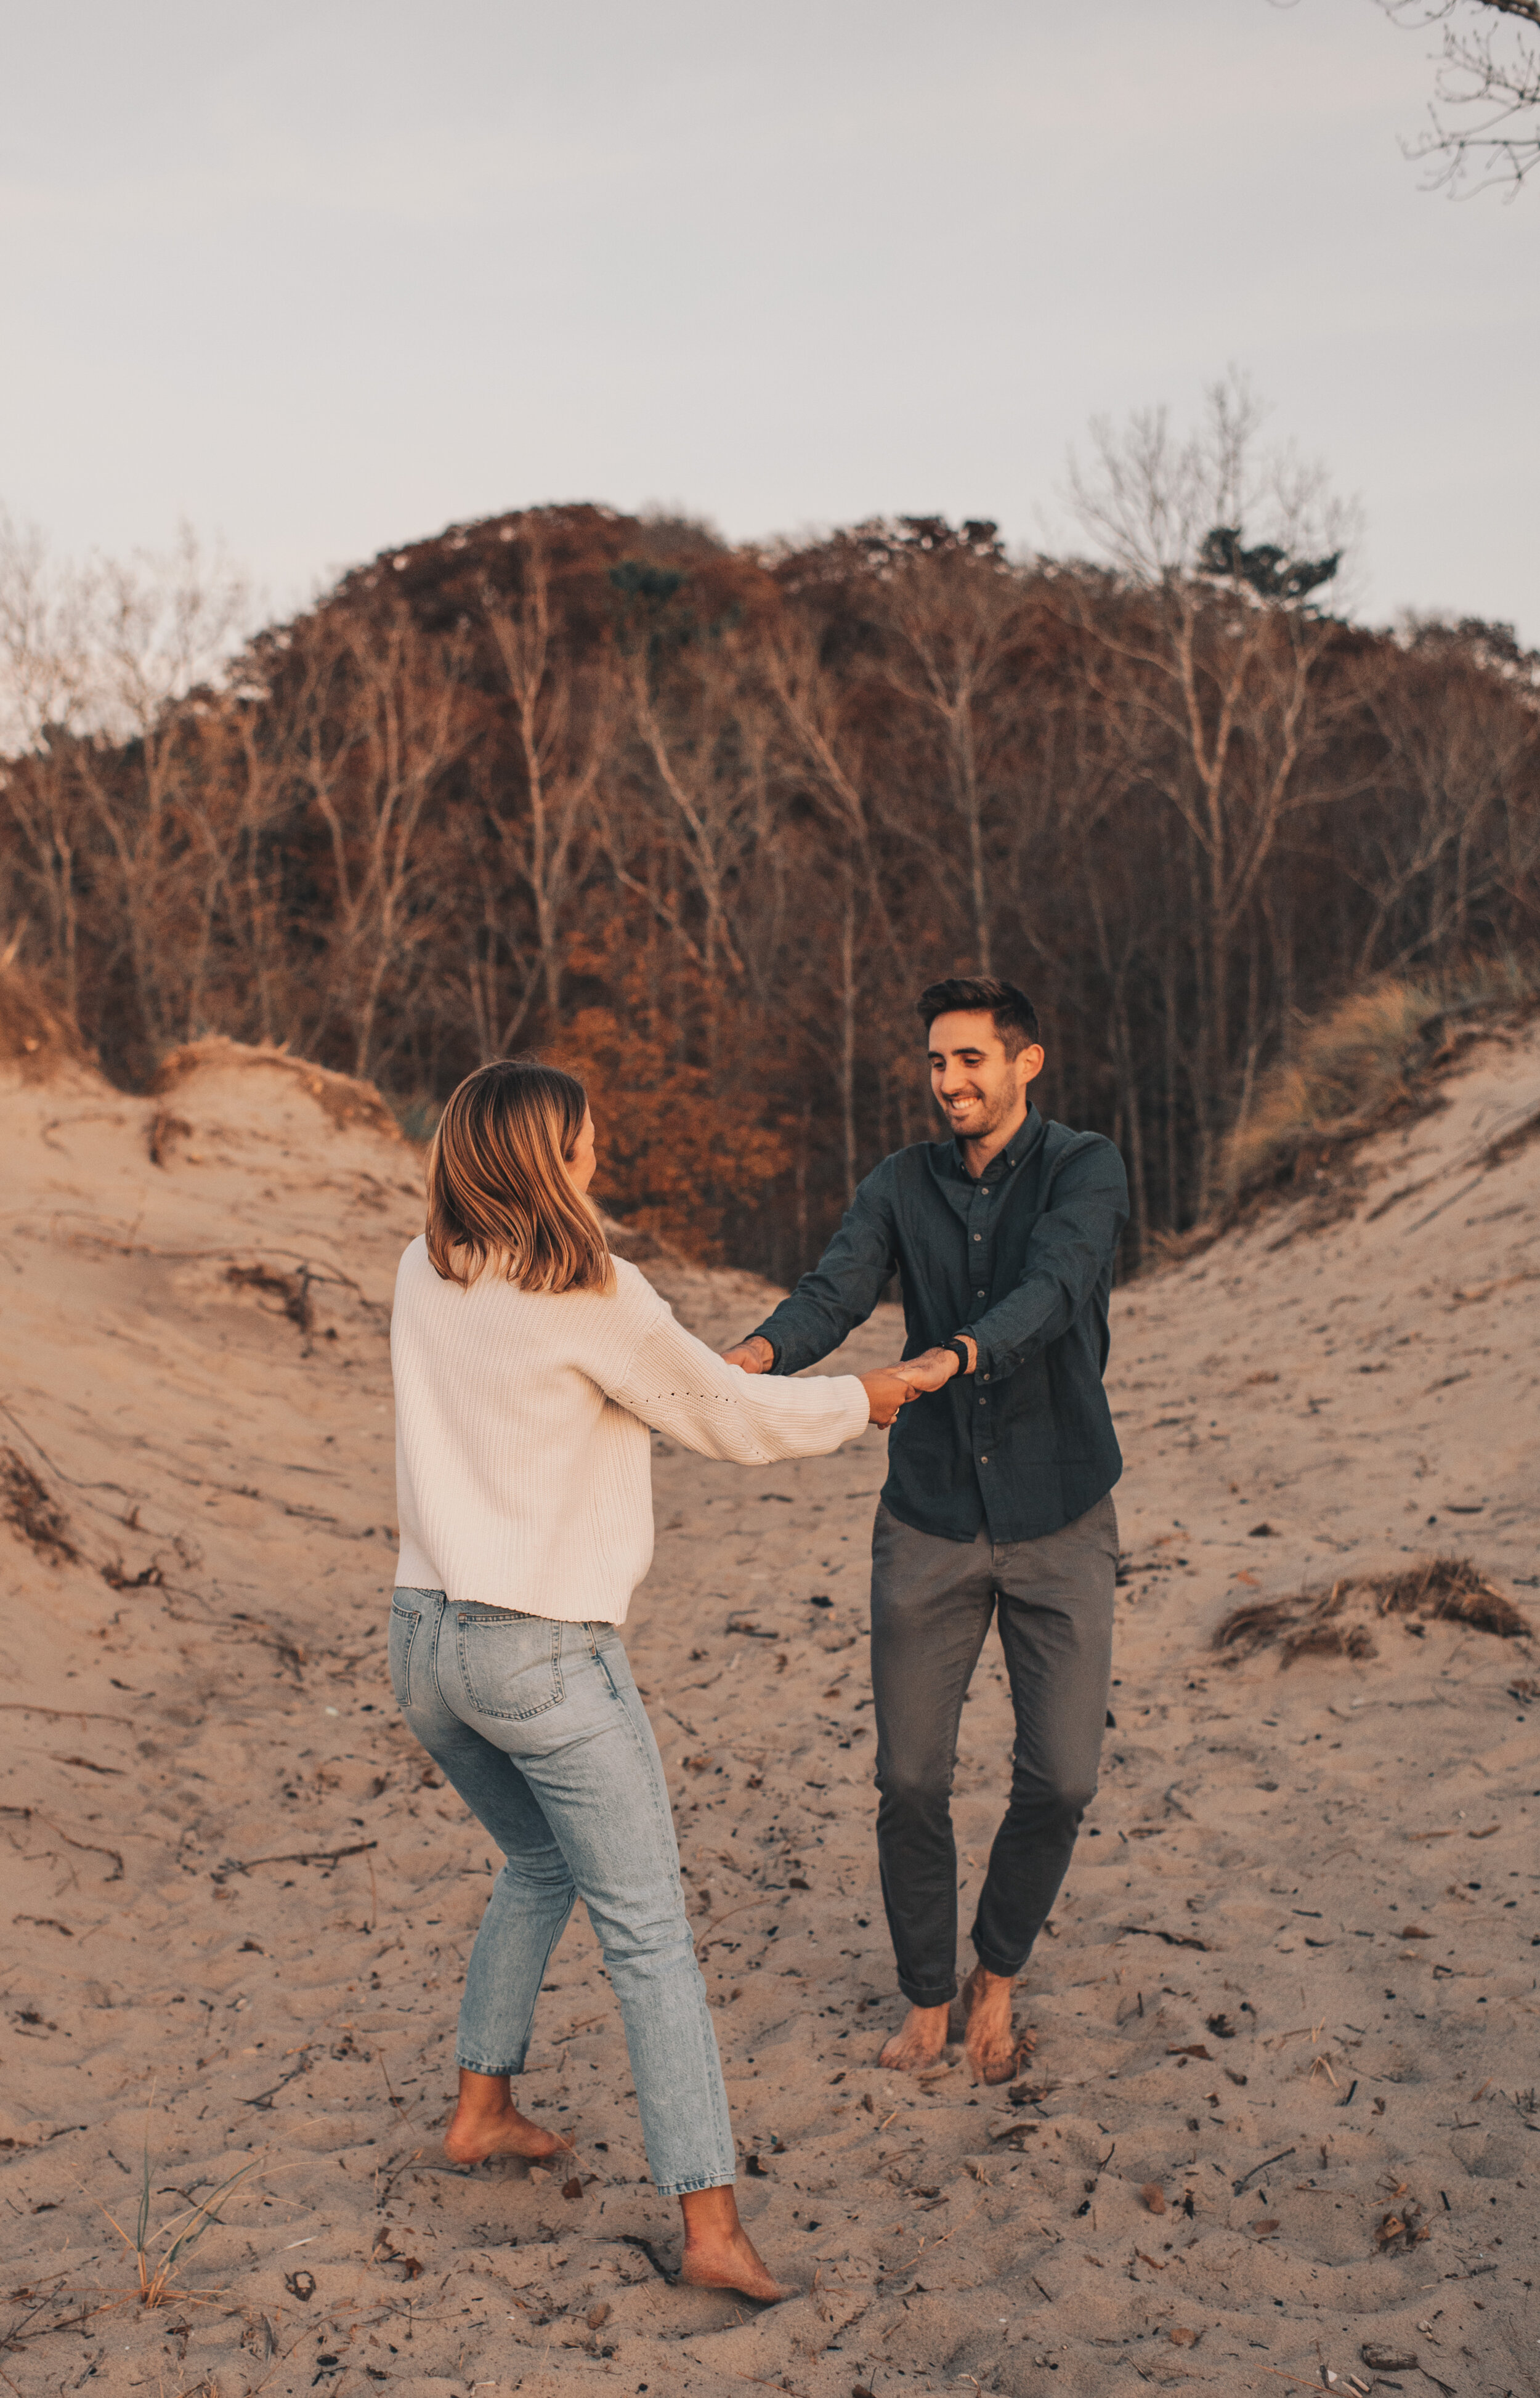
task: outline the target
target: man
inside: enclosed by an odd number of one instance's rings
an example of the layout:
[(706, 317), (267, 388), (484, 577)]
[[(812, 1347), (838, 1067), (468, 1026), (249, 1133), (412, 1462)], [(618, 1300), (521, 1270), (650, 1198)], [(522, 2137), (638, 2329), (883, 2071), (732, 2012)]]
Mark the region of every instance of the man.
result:
[(728, 1358), (750, 1372), (794, 1373), (830, 1354), (872, 1310), (896, 1267), (901, 1276), (909, 1360), (950, 1374), (898, 1417), (872, 1540), (871, 1669), (877, 1733), (878, 1849), (884, 1900), (908, 2018), (881, 2052), (883, 2065), (918, 2071), (942, 2053), (956, 1986), (957, 1883), (950, 1798), (962, 1705), (992, 1618), (997, 1616), (1016, 1718), (1012, 1783), (971, 1929), (977, 1962), (963, 1989), (966, 2051), (976, 2080), (1005, 2081), (1018, 2066), (1011, 1989), (1062, 1883), (1085, 1807), (1094, 1794), (1108, 1696), (1117, 1528), (1110, 1493), (1122, 1466), (1103, 1386), (1114, 1255), (1128, 1211), (1123, 1162), (1112, 1141), (1044, 1120), (1027, 1096), (1046, 1059), (1032, 1003), (1013, 984), (980, 976), (936, 982), (920, 996), (933, 1091), (952, 1138), (912, 1146), (885, 1159), (866, 1178), (818, 1264)]

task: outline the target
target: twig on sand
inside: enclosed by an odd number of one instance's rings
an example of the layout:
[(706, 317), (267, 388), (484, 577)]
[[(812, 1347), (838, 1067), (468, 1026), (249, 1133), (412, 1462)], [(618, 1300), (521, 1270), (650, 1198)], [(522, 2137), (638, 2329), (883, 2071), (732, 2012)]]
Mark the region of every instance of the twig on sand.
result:
[(61, 1720), (89, 1720), (105, 1721), (133, 1728), (136, 1720), (117, 1714), (80, 1709), (61, 1709), (30, 1702), (0, 1702), (0, 1711), (33, 1713)]
[(554, 2045), (570, 2040), (585, 2029), (606, 2020), (608, 2010), (588, 2017), (581, 2019), (562, 2032), (552, 2037)]
[(714, 1935), (717, 1926), (757, 1906), (770, 1903), (771, 1893), (762, 1893), (714, 1917), (703, 1929), (703, 1933), (696, 1943), (697, 1953), (703, 1955), (713, 1940), (706, 1935)]
[(41, 1809), (34, 1810), (37, 1820), (70, 1846), (85, 1852), (107, 1855), (115, 1861), (115, 1871), (102, 1879), (109, 1882), (124, 1879), (125, 1867), (122, 1853), (115, 1849), (99, 1844), (84, 1842), (62, 1831)]
[(409, 2103), (397, 2093), (391, 2081), (382, 2050), (377, 2045), (374, 2054), (380, 2065), (387, 2092), (389, 2102), (400, 2117), (410, 2117)]
[(267, 2090), (244, 2100), (240, 2103), (270, 2110), (273, 2098), (287, 2084), (309, 2069), (310, 2049), (308, 2045), (300, 2051), (301, 2062)]
[(42, 1461), (47, 1471), (59, 1480), (78, 1490), (111, 1490), (125, 1499), (134, 1495), (114, 1481), (83, 1481), (70, 1475), (54, 1462), (27, 1426), (8, 1404), (0, 1400), (0, 1414), (29, 1445)]
[(970, 2218), (983, 2202), (979, 2201), (961, 2218), (946, 2231), (928, 2243), (922, 2242), (921, 2250), (905, 2265), (896, 2270), (899, 2272), (909, 2272), (925, 2257), (952, 2238)]
[(250, 1860), (228, 1860), (217, 1879), (229, 1871), (248, 1872), (257, 1866), (275, 1863), (294, 1862), (304, 1865), (321, 1864), (333, 1864), (343, 1859), (363, 1853), (377, 1847), (379, 1842), (371, 1840), (341, 1848), (333, 1852), (286, 1852), (263, 1856)]
[[(762, 2377), (746, 2375), (723, 2364), (719, 2359), (713, 2359), (711, 2364), (712, 2372), (727, 2371), (735, 2379), (771, 2390), (778, 2393), (783, 2392), (784, 2382), (768, 2380)], [(702, 2361), (692, 2356), (690, 2361), (698, 2364)], [(740, 2314), (736, 2320), (740, 2324), (746, 2319)], [(690, 2351), (682, 2351), (688, 2355)]]
[(1205, 1951), (1209, 1950), (1209, 1944), (1197, 1935), (1177, 1933), (1153, 1926), (1136, 1926), (1125, 1924), (1119, 1927), (1120, 1933), (1152, 1936), (1169, 1946)]
[(1292, 2146), (1259, 2164), (1240, 2179), (1233, 2183), (1233, 2195), (1239, 2196), (1271, 2166), (1295, 2154), (1297, 2149)]
[(621, 2234), (621, 2243), (638, 2249), (646, 2258), (662, 2279), (670, 2285), (676, 2284), (681, 2276), (663, 2262), (651, 2241), (642, 2235)]

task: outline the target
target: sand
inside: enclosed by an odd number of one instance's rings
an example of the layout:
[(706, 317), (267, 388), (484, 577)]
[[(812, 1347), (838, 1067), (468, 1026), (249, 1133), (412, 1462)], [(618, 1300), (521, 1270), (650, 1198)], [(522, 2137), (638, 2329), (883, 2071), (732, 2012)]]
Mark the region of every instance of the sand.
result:
[[(1348, 1601), (1333, 1622), (1372, 1655), (1213, 1648), (1233, 1607), (1452, 1554), (1538, 1615), (1534, 1447), (1540, 1283), (1540, 1044), (1532, 1031), (1474, 1047), (1433, 1111), (1360, 1151), (1344, 1214), (1306, 1199), (1115, 1297), (1113, 1390), (1127, 1452), (1118, 1645), (1102, 1788), (1019, 2001), (1036, 2049), (1012, 2091), (974, 2089), (957, 2051), (920, 2084), (875, 2066), (899, 2014), (873, 1870), (865, 1561), (885, 1442), (873, 1432), (835, 1458), (748, 1473), (656, 1446), (657, 1558), (627, 1632), (664, 1750), (742, 2155), (739, 2198), (755, 2240), (797, 2294), (770, 2311), (670, 2285), (678, 2211), (650, 2190), (615, 2012), (581, 1910), (554, 1961), (521, 2103), (576, 2137), (580, 2188), (507, 2164), (457, 2172), (441, 2159), (458, 1982), (492, 1865), (486, 1841), (396, 1720), (384, 1665), (394, 1493), (385, 1313), (398, 1250), (417, 1226), (420, 1160), (353, 1084), (215, 1045), (187, 1055), (157, 1098), (128, 1099), (76, 1065), (28, 1084), (0, 1069), (6, 1630), (3, 2189), (8, 2234), (0, 2372), (18, 2391), (210, 2393), (728, 2392), (1126, 2391), (1138, 2383), (1528, 2393), (1538, 2386), (1540, 1677), (1533, 1643)], [(966, 1913), (1005, 1790), (1010, 1722), (993, 1637), (965, 1715), (956, 1802)], [(154, 2310), (134, 2305), (133, 2234), (147, 2142), (152, 2229), (242, 2177)], [(654, 1257), (645, 1268), (703, 1336), (725, 1343), (763, 1312), (763, 1286)], [(898, 1343), (885, 1310), (840, 1362), (875, 1363)]]

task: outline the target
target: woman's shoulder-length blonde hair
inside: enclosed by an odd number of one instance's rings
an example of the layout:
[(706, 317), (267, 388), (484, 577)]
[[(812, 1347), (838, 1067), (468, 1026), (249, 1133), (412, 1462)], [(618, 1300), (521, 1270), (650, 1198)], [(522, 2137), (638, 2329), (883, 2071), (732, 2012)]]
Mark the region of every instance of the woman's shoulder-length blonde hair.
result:
[(471, 1072), (452, 1094), (434, 1135), (427, 1167), (426, 1246), (439, 1275), (468, 1287), (490, 1264), (524, 1290), (546, 1293), (614, 1290), (617, 1277), (597, 1211), (570, 1178), (566, 1163), (575, 1149), (588, 1110), (585, 1090), (576, 1078), (530, 1058), (496, 1060)]

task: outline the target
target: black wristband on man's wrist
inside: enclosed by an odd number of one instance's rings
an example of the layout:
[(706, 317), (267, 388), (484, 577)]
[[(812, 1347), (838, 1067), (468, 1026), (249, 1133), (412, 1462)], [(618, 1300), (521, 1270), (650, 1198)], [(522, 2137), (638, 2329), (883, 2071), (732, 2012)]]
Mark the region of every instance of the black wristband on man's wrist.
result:
[(939, 1344), (944, 1349), (950, 1351), (957, 1356), (961, 1372), (966, 1374), (971, 1371), (967, 1347), (961, 1338), (954, 1337)]

